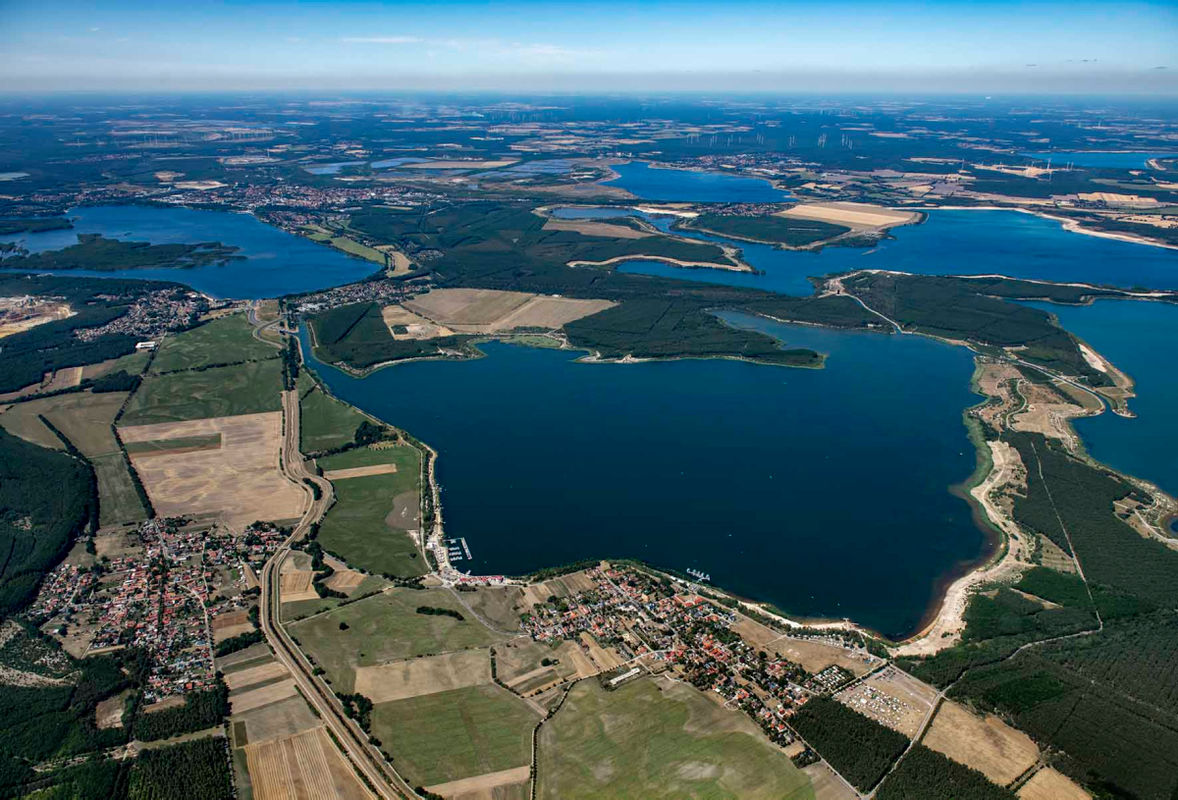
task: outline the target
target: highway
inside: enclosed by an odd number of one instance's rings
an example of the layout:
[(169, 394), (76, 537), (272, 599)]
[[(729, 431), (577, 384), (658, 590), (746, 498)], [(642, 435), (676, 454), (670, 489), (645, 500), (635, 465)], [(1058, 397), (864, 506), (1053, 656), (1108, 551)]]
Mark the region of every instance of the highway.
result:
[[(380, 798), (411, 798), (419, 796), (387, 763), (376, 747), (369, 744), (367, 735), (356, 722), (345, 715), (342, 706), (329, 687), (313, 674), (313, 666), (280, 625), (279, 577), (281, 565), (295, 543), (303, 539), (313, 524), (321, 519), (333, 501), (333, 489), (329, 481), (308, 471), (299, 448), (299, 407), (297, 391), (283, 391), (284, 432), (280, 466), (287, 478), (306, 489), (308, 504), (298, 524), (262, 570), (259, 620), (264, 634), (280, 662), (288, 669), (304, 697), (321, 718), (343, 753)], [(319, 490), (318, 498), (303, 479), (311, 481)]]

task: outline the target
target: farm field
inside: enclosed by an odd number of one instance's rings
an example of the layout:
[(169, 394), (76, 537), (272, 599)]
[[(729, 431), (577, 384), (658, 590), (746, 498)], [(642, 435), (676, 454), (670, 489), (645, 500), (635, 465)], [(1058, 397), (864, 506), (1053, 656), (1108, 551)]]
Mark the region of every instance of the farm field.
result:
[(313, 388), (301, 395), (300, 404), (300, 450), (304, 453), (311, 453), (331, 449), (353, 442), (355, 431), (366, 418), (352, 407), (327, 395), (316, 383)]
[[(338, 687), (351, 691), (357, 668), (377, 665), (396, 660), (491, 645), (505, 637), (488, 629), (467, 613), (447, 589), (416, 590), (396, 588), (288, 625), (289, 632), (315, 661), (326, 670)], [(462, 622), (450, 616), (418, 614), (415, 609), (422, 606), (451, 609), (464, 614)], [(348, 626), (346, 630), (340, 630), (340, 622)]]
[(398, 661), (375, 666), (361, 667), (355, 670), (354, 691), (367, 697), (375, 703), (389, 702), (444, 691), (491, 683), (491, 660), (487, 650), (475, 649)]
[(244, 314), (237, 313), (214, 319), (198, 327), (173, 336), (166, 337), (160, 344), (151, 365), (150, 375), (181, 370), (199, 369), (214, 365), (277, 358), (280, 352), (274, 347), (258, 340), (252, 334), (253, 329)]
[(642, 678), (608, 692), (592, 679), (577, 683), (556, 715), (540, 728), (538, 747), (538, 798), (651, 798), (716, 797), (771, 798), (778, 800), (808, 800), (814, 796), (807, 776), (793, 766), (783, 753), (763, 738), (758, 728), (740, 712), (724, 710), (694, 688), (681, 684)]
[(307, 731), (258, 743), (251, 743), (244, 746), (251, 781), (254, 800), (361, 800), (372, 797), (353, 774), (350, 768), (342, 759), (329, 739), (324, 728), (320, 726)]
[[(155, 442), (156, 447), (132, 453), (131, 459), (158, 513), (165, 516), (220, 514), (232, 525), (242, 527), (256, 520), (284, 520), (300, 516), (305, 500), (302, 489), (285, 479), (279, 470), (282, 416), (279, 412), (121, 427), (120, 434), (129, 449), (142, 443)], [(169, 451), (163, 443), (188, 441), (215, 433), (220, 436), (221, 447), (213, 449), (193, 449), (181, 446)]]
[(541, 295), (535, 293), (484, 289), (436, 289), (403, 304), (407, 310), (458, 333), (487, 333), (527, 327), (559, 328), (568, 323), (617, 305), (608, 300), (578, 299)]
[(28, 401), (11, 407), (0, 415), (0, 425), (13, 434), (39, 445), (56, 449), (64, 449), (62, 442), (38, 417), (42, 415), (77, 447), (94, 467), (99, 493), (100, 525), (142, 521), (147, 517), (110, 426), (127, 396), (125, 392), (98, 393), (82, 392)]
[(281, 374), (281, 359), (270, 359), (262, 361), (193, 371), (148, 376), (133, 396), (120, 422), (128, 426), (241, 415), (280, 410)]
[(1033, 765), (1039, 757), (1038, 749), (1030, 737), (992, 716), (982, 719), (955, 702), (945, 701), (940, 707), (923, 740), (924, 745), (984, 774), (992, 781), (1000, 785), (1007, 785)]
[(788, 218), (776, 215), (748, 216), (723, 215), (715, 213), (703, 213), (684, 226), (733, 238), (770, 243), (787, 247), (807, 247), (850, 232), (850, 227), (812, 219)]
[(372, 714), (372, 732), (394, 756), (398, 768), (412, 784), (429, 786), (525, 766), (530, 763), (532, 731), (541, 718), (528, 704), (494, 684), (484, 684), (375, 705)]
[(326, 472), (385, 464), (395, 466), (397, 471), (333, 480), (336, 501), (322, 522), (317, 539), (324, 549), (338, 556), (350, 565), (371, 573), (410, 576), (423, 574), (429, 569), (407, 531), (420, 527), (420, 475), (419, 452), (411, 446), (401, 445), (384, 449), (362, 448), (321, 459), (318, 465)]

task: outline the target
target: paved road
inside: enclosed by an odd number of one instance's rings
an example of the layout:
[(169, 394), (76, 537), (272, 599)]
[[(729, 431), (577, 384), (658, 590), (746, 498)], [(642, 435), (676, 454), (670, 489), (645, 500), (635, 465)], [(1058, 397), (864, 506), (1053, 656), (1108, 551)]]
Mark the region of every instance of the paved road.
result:
[[(307, 488), (308, 505), (291, 535), (265, 565), (261, 575), (260, 621), (262, 630), (280, 662), (289, 670), (306, 700), (316, 711), (346, 756), (381, 798), (417, 797), (416, 793), (386, 762), (377, 749), (368, 743), (368, 737), (355, 721), (348, 718), (331, 690), (313, 674), (313, 667), (280, 625), (279, 575), (281, 566), (293, 544), (301, 540), (316, 521), (320, 520), (333, 501), (332, 487), (329, 481), (308, 471), (298, 447), (299, 407), (296, 391), (284, 391), (282, 395), (284, 418), (284, 434), (281, 457), (283, 473), (291, 480)], [(319, 490), (318, 499), (303, 479), (311, 480)]]

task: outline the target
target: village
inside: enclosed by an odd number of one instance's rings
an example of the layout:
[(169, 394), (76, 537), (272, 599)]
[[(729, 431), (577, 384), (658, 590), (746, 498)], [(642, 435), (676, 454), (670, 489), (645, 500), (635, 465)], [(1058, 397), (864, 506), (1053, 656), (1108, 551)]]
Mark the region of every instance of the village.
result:
[(238, 535), (214, 525), (194, 524), (185, 518), (157, 518), (141, 523), (133, 532), (103, 532), (88, 544), (96, 545), (90, 558), (71, 556), (48, 575), (26, 615), (61, 641), (66, 650), (76, 657), (103, 654), (130, 647), (141, 648), (149, 661), (143, 700), (149, 705), (177, 701), (188, 694), (212, 689), (217, 683), (214, 666), (215, 644), (254, 625), (246, 621), (258, 591), (257, 573), (289, 533), (271, 523), (255, 523)]
[[(633, 665), (669, 675), (715, 695), (724, 706), (741, 709), (759, 724), (768, 737), (802, 766), (816, 759), (789, 727), (789, 718), (813, 696), (831, 695), (887, 663), (866, 651), (860, 634), (850, 631), (800, 629), (780, 638), (795, 647), (836, 652), (845, 660), (808, 671), (802, 664), (785, 656), (763, 639), (758, 643), (748, 634), (770, 629), (724, 605), (731, 600), (685, 580), (659, 576), (638, 567), (603, 564), (583, 571), (594, 587), (565, 597), (550, 596), (522, 618), (525, 631), (538, 642), (553, 643), (566, 639), (584, 642), (587, 633), (602, 647), (616, 652), (620, 666), (606, 674), (610, 689), (643, 672)], [(881, 713), (892, 698), (882, 694), (879, 703)]]

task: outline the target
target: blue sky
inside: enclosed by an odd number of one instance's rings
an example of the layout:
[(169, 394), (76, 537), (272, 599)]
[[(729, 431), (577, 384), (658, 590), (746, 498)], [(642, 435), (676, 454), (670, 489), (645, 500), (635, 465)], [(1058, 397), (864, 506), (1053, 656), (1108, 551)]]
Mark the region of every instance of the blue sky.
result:
[(736, 89), (914, 89), (978, 91), (1178, 91), (1178, 6), (1172, 3), (1006, 2), (741, 2), (442, 2), (430, 3), (205, 1), (88, 3), (0, 0), (0, 89), (172, 89), (343, 88)]

